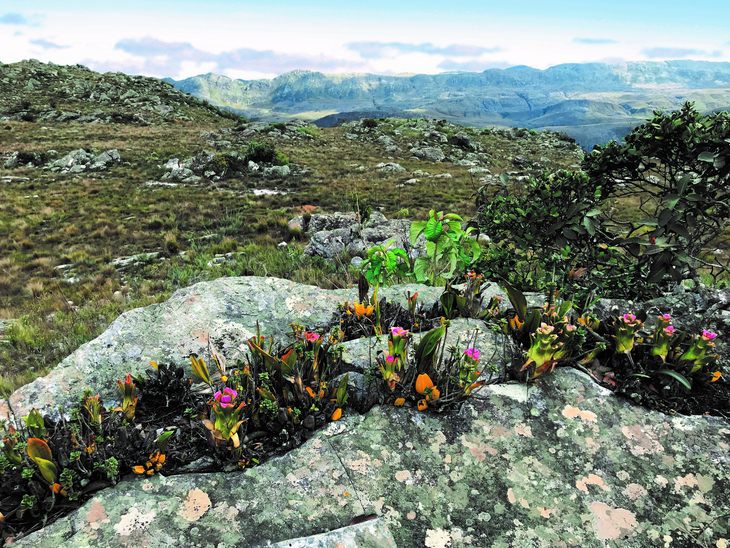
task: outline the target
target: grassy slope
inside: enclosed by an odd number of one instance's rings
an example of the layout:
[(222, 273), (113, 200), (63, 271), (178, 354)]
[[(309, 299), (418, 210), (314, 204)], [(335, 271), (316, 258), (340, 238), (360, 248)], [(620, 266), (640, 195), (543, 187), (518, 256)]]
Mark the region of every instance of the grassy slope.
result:
[[(280, 181), (253, 176), (193, 186), (149, 187), (144, 182), (162, 177), (164, 163), (171, 157), (188, 158), (204, 150), (213, 150), (200, 136), (201, 132), (233, 127), (241, 121), (225, 118), (198, 102), (182, 102), (174, 108), (190, 121), (181, 122), (144, 111), (151, 125), (0, 121), (0, 179), (0, 202), (0, 334), (0, 391), (6, 393), (44, 373), (82, 344), (96, 337), (123, 311), (167, 299), (173, 290), (200, 281), (226, 275), (272, 275), (327, 287), (341, 287), (353, 282), (347, 257), (339, 265), (300, 256), (304, 244), (296, 242), (284, 249), (275, 244), (300, 237), (285, 224), (306, 205), (316, 206), (316, 213), (352, 210), (369, 205), (390, 217), (406, 207), (410, 219), (424, 219), (431, 208), (470, 217), (474, 212), (473, 194), (477, 184), (465, 167), (410, 159), (407, 146), (389, 155), (379, 145), (345, 140), (346, 127), (316, 129), (318, 137), (294, 141), (279, 139), (271, 141), (295, 163), (312, 171)], [(123, 163), (103, 173), (61, 174), (35, 168), (3, 169), (4, 160), (12, 151), (43, 152), (53, 148), (62, 155), (79, 148), (101, 151), (118, 148)], [(555, 150), (541, 150), (529, 133), (522, 141), (494, 135), (478, 135), (472, 131), (473, 139), (480, 140), (491, 158), (490, 167), (494, 174), (511, 168), (511, 159), (520, 153), (536, 159), (547, 155), (558, 168), (577, 163), (575, 155)], [(53, 94), (56, 87), (49, 78), (43, 90), (13, 92), (14, 105), (26, 100), (39, 113), (53, 100), (61, 110), (138, 112), (140, 108), (116, 103), (101, 105), (88, 100), (62, 103)], [(110, 263), (117, 257), (165, 249), (165, 240), (175, 240), (184, 256), (165, 251), (169, 259), (122, 274)], [(418, 169), (436, 173), (451, 172), (453, 180), (425, 179), (417, 186), (397, 187)], [(206, 266), (215, 253), (238, 250), (246, 253), (235, 267)], [(398, 123), (391, 120), (380, 128), (404, 145), (421, 134), (414, 127), (404, 126), (400, 135), (394, 133)], [(385, 176), (373, 168), (382, 161), (397, 161), (409, 171)], [(77, 283), (68, 283), (56, 267), (70, 263), (76, 264)], [(287, 195), (257, 196), (245, 192), (253, 187), (286, 189)], [(97, 80), (102, 76), (82, 71), (81, 77)], [(361, 172), (353, 164), (366, 166)]]

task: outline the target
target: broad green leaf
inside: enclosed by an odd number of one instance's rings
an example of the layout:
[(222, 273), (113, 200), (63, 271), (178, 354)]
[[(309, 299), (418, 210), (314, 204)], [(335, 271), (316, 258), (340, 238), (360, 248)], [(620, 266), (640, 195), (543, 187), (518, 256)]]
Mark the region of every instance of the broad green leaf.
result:
[(348, 400), (347, 388), (349, 376), (349, 372), (344, 376), (342, 377), (339, 385), (337, 391), (336, 395), (337, 403), (341, 406)]
[(426, 227), (427, 221), (416, 221), (411, 223), (410, 234), (411, 244), (415, 245), (417, 240), (420, 233), (424, 231)]
[(451, 213), (449, 214), (444, 215), (444, 220), (453, 220), (461, 222), (463, 221), (462, 217), (456, 214)]
[(420, 341), (415, 353), (415, 358), (417, 365), (419, 374), (423, 373), (428, 365), (433, 363), (433, 357), (437, 349), (439, 344), (445, 333), (445, 327), (441, 327), (429, 331)]
[(416, 259), (414, 266), (414, 274), (418, 283), (423, 283), (428, 280), (427, 272), (429, 265), (429, 260), (424, 257)]
[(534, 309), (530, 315), (525, 322), (523, 329), (523, 333), (533, 333), (540, 325), (542, 318), (541, 309)]
[(663, 209), (659, 215), (657, 222), (658, 226), (665, 227), (669, 221), (670, 221), (672, 216), (672, 212), (671, 209)]
[(527, 308), (527, 300), (521, 292), (505, 282), (504, 284), (506, 292), (510, 301), (518, 316), (520, 322), (524, 322), (525, 320)]
[(27, 443), (27, 452), (31, 460), (35, 461), (38, 459), (44, 459), (50, 461), (52, 460), (52, 453), (50, 448), (46, 442), (37, 438), (30, 438)]
[(647, 283), (659, 283), (664, 277), (666, 271), (663, 264), (653, 264), (652, 269), (647, 277)]
[(677, 190), (679, 194), (680, 195), (684, 194), (685, 191), (688, 185), (692, 179), (692, 177), (690, 174), (686, 174), (681, 177), (677, 183)]
[(593, 224), (592, 219), (585, 217), (583, 220), (584, 225), (590, 236), (594, 236), (595, 234), (595, 228)]
[(434, 242), (439, 239), (443, 232), (443, 224), (439, 221), (433, 218), (426, 222), (426, 227), (424, 233), (427, 240)]
[(679, 235), (688, 240), (691, 240), (691, 235), (685, 227), (678, 223), (672, 221), (668, 224), (668, 228)]
[(58, 476), (58, 470), (56, 466), (49, 460), (41, 458), (36, 458), (35, 461), (39, 468), (42, 475), (48, 482), (52, 484), (56, 483)]
[(676, 194), (670, 194), (666, 196), (665, 195), (664, 200), (667, 206), (668, 210), (674, 210), (674, 209), (680, 198), (680, 196)]
[(715, 158), (715, 154), (711, 152), (706, 151), (701, 153), (700, 153), (698, 157), (698, 160), (708, 162), (714, 162)]

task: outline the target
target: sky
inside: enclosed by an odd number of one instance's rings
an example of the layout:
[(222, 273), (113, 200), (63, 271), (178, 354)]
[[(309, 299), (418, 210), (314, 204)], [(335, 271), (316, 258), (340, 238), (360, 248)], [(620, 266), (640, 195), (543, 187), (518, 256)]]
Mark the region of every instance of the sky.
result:
[(730, 0), (613, 0), (604, 3), (581, 0), (451, 0), (372, 0), (356, 2), (345, 0), (236, 1), (138, 0), (113, 1), (0, 0), (0, 62), (11, 63), (30, 58), (58, 64), (81, 64), (100, 72), (114, 72), (180, 79), (211, 72), (237, 79), (273, 78), (291, 70), (301, 69), (330, 73), (369, 73), (387, 75), (410, 73), (433, 74), (458, 70), (475, 72), (521, 65), (542, 69), (565, 63), (685, 60), (730, 61)]

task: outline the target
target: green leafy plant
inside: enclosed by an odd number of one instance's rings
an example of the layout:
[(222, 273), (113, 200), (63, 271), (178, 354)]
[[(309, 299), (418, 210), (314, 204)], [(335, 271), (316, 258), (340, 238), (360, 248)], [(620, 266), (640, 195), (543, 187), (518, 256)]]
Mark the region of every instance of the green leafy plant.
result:
[(379, 245), (371, 247), (368, 251), (368, 258), (360, 264), (360, 268), (365, 277), (370, 284), (377, 284), (384, 285), (388, 282), (400, 283), (409, 276), (410, 266), (410, 262), (407, 254), (404, 250), (396, 248), (390, 249), (395, 242), (391, 241), (384, 245)]
[[(462, 218), (455, 214), (446, 214), (430, 210), (428, 221), (418, 221), (411, 224), (410, 235), (412, 244), (416, 245), (419, 236), (423, 233), (426, 239), (427, 256), (416, 259), (414, 266), (414, 273), (418, 282), (423, 283), (429, 280), (429, 272), (431, 285), (435, 285), (437, 275), (442, 275), (447, 278), (451, 277), (457, 268), (464, 271), (477, 261), (481, 252), (478, 242), (468, 236), (474, 229), (470, 227), (464, 232), (461, 226)], [(446, 270), (439, 272), (439, 265), (440, 261), (445, 261), (449, 264)]]

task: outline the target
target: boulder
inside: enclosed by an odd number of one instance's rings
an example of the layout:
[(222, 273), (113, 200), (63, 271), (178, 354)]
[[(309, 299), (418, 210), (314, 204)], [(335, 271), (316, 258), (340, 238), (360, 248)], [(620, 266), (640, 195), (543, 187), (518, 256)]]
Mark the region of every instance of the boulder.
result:
[[(256, 321), (260, 322), (262, 332), (282, 343), (289, 343), (290, 324), (295, 321), (312, 329), (327, 327), (338, 304), (357, 300), (358, 288), (330, 291), (275, 278), (237, 277), (199, 283), (177, 291), (164, 303), (125, 312), (97, 339), (85, 344), (55, 367), (49, 374), (21, 388), (11, 395), (10, 402), (17, 417), (26, 416), (33, 407), (54, 417), (58, 416), (58, 405), (71, 409), (87, 386), (110, 402), (117, 401), (120, 395), (115, 382), (127, 374), (138, 375), (148, 368), (150, 361), (183, 364), (191, 375), (189, 356), (193, 353), (207, 357), (209, 340), (230, 362), (242, 357), (249, 350), (245, 342), (256, 333)], [(435, 302), (443, 289), (411, 284), (380, 289), (380, 295), (406, 306), (405, 291), (419, 292), (419, 301), (424, 303)], [(149, 254), (130, 257), (122, 267), (150, 259)], [(0, 420), (6, 409), (4, 402), (0, 402)]]
[(420, 159), (428, 160), (436, 162), (440, 162), (444, 160), (445, 156), (444, 152), (440, 148), (434, 147), (415, 147), (410, 150), (411, 154)]
[(287, 165), (282, 166), (273, 166), (264, 168), (263, 173), (264, 176), (269, 177), (283, 178), (288, 176), (291, 172), (291, 168)]
[(376, 169), (381, 172), (402, 172), (407, 171), (400, 164), (393, 162), (389, 162), (387, 163), (381, 163), (376, 166)]
[[(407, 220), (388, 220), (379, 212), (373, 212), (364, 226), (360, 224), (355, 213), (337, 213), (331, 215), (312, 215), (305, 233), (311, 236), (310, 242), (305, 248), (304, 253), (311, 256), (320, 256), (331, 259), (344, 251), (348, 251), (351, 255), (365, 254), (370, 247), (377, 245), (386, 245), (392, 240), (392, 247), (405, 250), (412, 259), (426, 255), (425, 238), (422, 234), (414, 247), (410, 241), (410, 228), (411, 222)], [(297, 217), (289, 222), (290, 227), (303, 226), (303, 217)]]
[[(170, 546), (308, 547), (313, 546), (381, 547), (570, 546), (635, 548), (659, 545), (694, 546), (726, 546), (729, 536), (725, 517), (730, 489), (730, 422), (720, 417), (669, 416), (635, 406), (594, 383), (587, 375), (570, 368), (561, 368), (538, 379), (534, 388), (512, 383), (485, 385), (460, 406), (439, 414), (379, 404), (362, 416), (347, 407), (340, 420), (328, 423), (298, 448), (255, 467), (236, 472), (188, 473), (172, 476), (127, 477), (113, 487), (98, 492), (76, 512), (12, 543), (19, 548)], [(294, 321), (313, 327), (327, 323), (336, 303), (357, 298), (357, 289), (328, 291), (271, 278), (223, 278), (176, 291), (167, 302), (125, 312), (101, 336), (81, 347), (48, 375), (15, 392), (9, 399), (16, 416), (23, 416), (34, 406), (45, 412), (73, 402), (87, 384), (111, 403), (117, 396), (114, 380), (141, 371), (149, 360), (184, 362), (190, 351), (204, 354), (209, 340), (230, 360), (245, 351), (245, 340), (254, 334), (256, 318), (263, 322), (262, 332), (280, 339)], [(381, 289), (384, 294), (405, 304), (404, 290), (417, 291), (424, 302), (434, 301), (442, 289), (413, 285)], [(484, 330), (478, 344), (485, 362), (499, 359), (501, 343)], [(356, 371), (368, 355), (367, 340), (349, 342), (345, 353)], [(451, 335), (463, 337), (482, 323), (475, 320), (456, 320)], [(351, 372), (351, 386), (363, 387), (363, 375)]]

